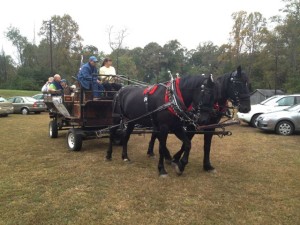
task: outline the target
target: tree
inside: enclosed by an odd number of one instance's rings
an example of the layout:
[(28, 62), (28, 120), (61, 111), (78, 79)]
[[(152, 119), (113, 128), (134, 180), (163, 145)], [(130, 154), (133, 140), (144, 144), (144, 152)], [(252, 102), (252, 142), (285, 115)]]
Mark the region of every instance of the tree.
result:
[[(78, 66), (80, 63), (80, 55), (82, 51), (82, 45), (81, 41), (83, 40), (79, 34), (78, 35), (79, 28), (78, 24), (74, 21), (70, 15), (64, 15), (61, 17), (56, 15), (51, 17), (52, 31), (53, 53), (53, 64), (55, 72), (60, 74), (64, 76), (70, 77), (78, 72)], [(40, 47), (47, 48), (49, 49), (50, 42), (49, 38), (50, 36), (49, 21), (43, 21), (39, 34), (42, 38), (40, 45)], [(47, 57), (49, 59), (49, 53)]]
[(128, 29), (124, 28), (116, 32), (113, 32), (113, 26), (109, 26), (107, 30), (108, 35), (109, 39), (109, 45), (113, 52), (116, 52), (116, 72), (117, 74), (120, 73), (119, 68), (119, 51), (122, 47), (122, 46), (124, 39), (127, 35), (127, 30)]
[(286, 58), (288, 63), (286, 68), (287, 80), (285, 87), (292, 92), (300, 92), (300, 4), (299, 0), (284, 0), (286, 3), (285, 7), (282, 11), (286, 13), (286, 15), (281, 26), (279, 25), (277, 28), (284, 44), (286, 49)]
[(8, 55), (7, 56), (2, 48), (2, 50), (0, 56), (0, 87), (3, 88), (10, 88), (12, 83), (12, 81), (16, 74), (16, 68), (15, 68), (13, 59)]
[(234, 24), (232, 28), (232, 32), (230, 34), (231, 38), (231, 42), (233, 49), (233, 53), (236, 61), (238, 62), (244, 46), (246, 33), (245, 29), (246, 25), (247, 12), (243, 11), (239, 11), (232, 14), (232, 19), (234, 20)]
[(18, 56), (18, 60), (20, 65), (23, 65), (24, 61), (24, 59), (23, 52), (25, 48), (28, 44), (28, 41), (26, 37), (22, 36), (19, 29), (15, 27), (10, 26), (5, 34), (7, 39), (12, 42), (12, 43), (17, 49)]
[(218, 67), (218, 58), (217, 58), (219, 53), (218, 51), (219, 47), (215, 45), (211, 42), (203, 42), (205, 43), (200, 43), (197, 48), (192, 53), (190, 52), (189, 62), (192, 68), (193, 69), (189, 72), (193, 75), (206, 74), (215, 74)]

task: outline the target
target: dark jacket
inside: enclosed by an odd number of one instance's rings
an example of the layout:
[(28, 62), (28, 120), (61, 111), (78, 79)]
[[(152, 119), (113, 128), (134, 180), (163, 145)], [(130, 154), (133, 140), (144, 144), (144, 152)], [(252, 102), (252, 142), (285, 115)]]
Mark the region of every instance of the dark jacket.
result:
[[(55, 89), (56, 91), (63, 90), (63, 89), (59, 82), (53, 81), (50, 85), (50, 87), (52, 83), (55, 87)], [(55, 96), (60, 95), (63, 93), (61, 92), (62, 93), (56, 92), (58, 93), (52, 93), (51, 96)]]
[(97, 81), (97, 77), (93, 77), (92, 74), (98, 74), (97, 68), (96, 67), (92, 67), (89, 63), (85, 63), (81, 68), (78, 74), (78, 79), (82, 87), (86, 89), (91, 89), (91, 86), (92, 82), (96, 82)]

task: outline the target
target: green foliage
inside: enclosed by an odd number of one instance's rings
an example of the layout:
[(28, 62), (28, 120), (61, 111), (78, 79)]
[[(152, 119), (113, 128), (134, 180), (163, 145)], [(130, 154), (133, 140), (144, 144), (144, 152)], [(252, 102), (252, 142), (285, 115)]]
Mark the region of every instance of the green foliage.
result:
[[(53, 16), (51, 20), (53, 43), (53, 73), (57, 73), (68, 80), (77, 73), (80, 65), (81, 55), (83, 55), (83, 63), (87, 62), (91, 55), (97, 56), (100, 62), (107, 56), (111, 57), (118, 74), (127, 75), (132, 79), (136, 79), (150, 83), (162, 82), (170, 79), (167, 71), (171, 71), (174, 76), (177, 72), (181, 76), (203, 74), (213, 74), (217, 76), (233, 71), (240, 64), (250, 78), (253, 89), (260, 88), (270, 88), (283, 89), (289, 92), (300, 92), (300, 11), (300, 4), (298, 0), (284, 0), (286, 6), (281, 10), (286, 14), (282, 17), (278, 16), (271, 17), (270, 22), (274, 28), (268, 30), (268, 22), (261, 13), (241, 11), (232, 13), (233, 24), (228, 43), (218, 46), (211, 42), (200, 43), (197, 48), (189, 50), (182, 46), (178, 40), (171, 40), (162, 46), (155, 42), (151, 42), (145, 46), (132, 49), (122, 47), (123, 40), (126, 36), (126, 29), (118, 32), (115, 39), (110, 36), (114, 34), (109, 32), (109, 37), (113, 38), (114, 42), (110, 38), (111, 53), (107, 55), (99, 49), (92, 45), (82, 46), (82, 39), (78, 32), (80, 27), (69, 15)], [(51, 74), (50, 63), (49, 21), (44, 21), (40, 30), (41, 42), (37, 45), (29, 42), (20, 32), (18, 28), (9, 27), (6, 36), (16, 48), (18, 53), (18, 63), (13, 62), (12, 58), (3, 52), (0, 56), (0, 87), (34, 90), (39, 89)], [(109, 31), (112, 32), (112, 26)]]

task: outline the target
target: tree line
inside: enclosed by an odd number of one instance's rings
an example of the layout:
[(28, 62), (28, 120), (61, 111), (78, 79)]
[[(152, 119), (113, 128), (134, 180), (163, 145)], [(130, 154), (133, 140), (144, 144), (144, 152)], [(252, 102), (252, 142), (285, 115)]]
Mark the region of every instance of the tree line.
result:
[[(96, 55), (100, 60), (110, 56), (113, 60), (118, 74), (125, 75), (132, 79), (137, 79), (149, 83), (163, 82), (169, 80), (168, 70), (174, 74), (178, 73), (182, 76), (202, 74), (212, 74), (216, 76), (232, 71), (240, 64), (250, 78), (252, 89), (262, 88), (275, 89), (281, 89), (289, 93), (300, 92), (300, 0), (283, 0), (285, 4), (281, 16), (276, 15), (267, 19), (259, 12), (253, 12), (239, 11), (232, 14), (233, 23), (228, 42), (219, 46), (209, 41), (200, 44), (194, 49), (188, 49), (181, 45), (178, 40), (170, 40), (162, 46), (157, 43), (152, 42), (143, 47), (130, 49), (123, 46), (123, 40), (126, 36), (126, 30), (119, 31), (115, 37), (111, 38), (113, 26), (108, 29), (109, 43), (112, 50), (110, 54), (106, 54), (93, 45), (82, 46), (83, 38), (78, 34), (79, 26), (70, 15), (52, 16), (50, 21), (43, 21), (42, 25), (38, 34), (42, 39), (38, 44), (29, 41), (27, 37), (23, 36), (18, 28), (10, 26), (5, 33), (6, 38), (13, 44), (17, 52), (17, 58), (16, 62), (2, 50), (0, 54), (0, 88), (38, 90), (50, 75), (58, 73), (70, 81), (78, 72), (82, 54), (86, 63), (90, 55)], [(52, 48), (52, 63), (50, 55), (50, 47)], [(52, 30), (50, 43), (50, 25)]]

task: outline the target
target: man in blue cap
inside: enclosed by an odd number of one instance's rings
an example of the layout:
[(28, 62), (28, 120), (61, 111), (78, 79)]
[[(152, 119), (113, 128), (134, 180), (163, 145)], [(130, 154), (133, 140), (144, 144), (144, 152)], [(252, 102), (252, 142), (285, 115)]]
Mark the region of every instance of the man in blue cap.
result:
[(89, 62), (83, 65), (80, 70), (78, 75), (78, 79), (81, 84), (82, 88), (86, 90), (93, 90), (93, 97), (95, 98), (99, 98), (101, 95), (100, 91), (104, 91), (104, 88), (102, 84), (98, 81), (97, 76), (92, 76), (94, 75), (98, 75), (98, 71), (96, 67), (96, 65), (98, 61), (96, 57), (95, 56), (91, 56), (89, 59)]

